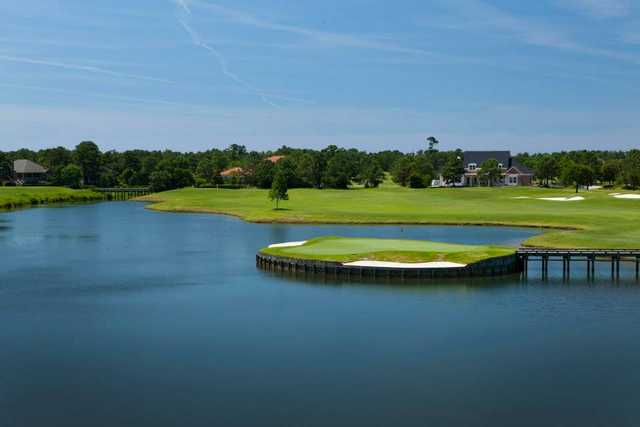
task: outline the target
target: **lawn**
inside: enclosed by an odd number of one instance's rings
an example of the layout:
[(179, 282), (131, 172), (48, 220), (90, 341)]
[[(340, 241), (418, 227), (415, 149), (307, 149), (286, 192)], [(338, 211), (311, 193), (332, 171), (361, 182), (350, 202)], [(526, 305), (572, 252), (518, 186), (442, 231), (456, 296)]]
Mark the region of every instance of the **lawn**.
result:
[(273, 210), (274, 205), (267, 197), (268, 191), (256, 189), (238, 190), (199, 189), (191, 188), (155, 194), (144, 199), (155, 202), (150, 209), (175, 212), (204, 212), (234, 215), (248, 221), (257, 222), (306, 223), (453, 224), (507, 225), (557, 228), (525, 241), (526, 245), (533, 246), (567, 248), (640, 248), (640, 200), (617, 199), (609, 195), (612, 190), (597, 190), (579, 193), (586, 200), (565, 202), (538, 199), (544, 197), (571, 197), (576, 195), (573, 189), (504, 188), (409, 189), (388, 184), (376, 189), (327, 190), (297, 189), (288, 191), (290, 200), (281, 203), (282, 210)]
[(103, 198), (101, 194), (88, 190), (76, 190), (60, 187), (0, 187), (0, 209), (11, 209), (33, 205), (49, 203), (66, 202), (78, 202), (95, 200)]
[(304, 245), (293, 247), (265, 248), (260, 251), (265, 254), (302, 259), (308, 259), (341, 262), (349, 262), (362, 260), (385, 261), (410, 263), (443, 261), (468, 264), (490, 258), (509, 255), (514, 253), (514, 249), (492, 246), (478, 246), (451, 244), (438, 242), (392, 239), (322, 237), (307, 241)]

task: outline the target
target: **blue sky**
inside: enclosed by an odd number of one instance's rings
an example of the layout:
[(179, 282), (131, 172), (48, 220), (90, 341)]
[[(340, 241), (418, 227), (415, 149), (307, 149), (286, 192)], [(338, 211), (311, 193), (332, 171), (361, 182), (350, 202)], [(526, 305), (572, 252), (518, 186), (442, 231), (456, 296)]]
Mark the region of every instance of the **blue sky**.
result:
[(91, 0), (7, 0), (0, 3), (0, 149), (39, 148), (61, 145), (70, 147), (89, 138), (105, 149), (149, 149), (202, 150), (240, 142), (252, 149), (272, 149), (284, 144), (296, 147), (321, 147), (334, 144), (370, 150), (391, 149), (412, 150), (423, 148), (426, 136), (436, 135), (444, 149), (510, 149), (515, 152), (589, 148), (625, 149), (640, 145), (640, 3), (635, 0), (541, 0), (537, 1), (471, 0), (334, 0), (312, 1), (256, 0)]

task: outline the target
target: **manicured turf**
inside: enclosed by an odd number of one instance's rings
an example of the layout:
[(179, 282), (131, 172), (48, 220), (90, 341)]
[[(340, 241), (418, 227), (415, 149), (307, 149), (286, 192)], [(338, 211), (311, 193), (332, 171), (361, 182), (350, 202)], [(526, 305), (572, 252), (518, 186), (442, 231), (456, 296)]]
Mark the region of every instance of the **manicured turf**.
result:
[(411, 263), (439, 261), (444, 261), (467, 264), (494, 257), (509, 255), (514, 253), (514, 248), (507, 248), (492, 246), (480, 246), (462, 245), (425, 241), (390, 239), (322, 237), (307, 241), (303, 246), (272, 248), (265, 248), (260, 251), (265, 254), (295, 258), (343, 262), (347, 262), (363, 260), (386, 261)]
[(68, 202), (78, 202), (96, 200), (103, 198), (101, 194), (88, 190), (75, 190), (59, 187), (0, 187), (0, 209), (11, 209), (33, 205), (49, 203)]
[(528, 240), (526, 245), (565, 248), (640, 248), (640, 200), (616, 199), (608, 195), (612, 190), (595, 190), (578, 194), (586, 199), (582, 201), (565, 202), (537, 200), (542, 197), (573, 197), (576, 193), (571, 189), (503, 188), (410, 189), (387, 184), (377, 189), (327, 190), (297, 189), (288, 191), (291, 200), (281, 203), (282, 210), (274, 210), (265, 190), (251, 189), (245, 190), (185, 189), (156, 194), (145, 200), (158, 201), (150, 207), (161, 211), (222, 213), (238, 216), (248, 221), (261, 222), (318, 223), (382, 223), (507, 225), (564, 228), (564, 230), (552, 230)]

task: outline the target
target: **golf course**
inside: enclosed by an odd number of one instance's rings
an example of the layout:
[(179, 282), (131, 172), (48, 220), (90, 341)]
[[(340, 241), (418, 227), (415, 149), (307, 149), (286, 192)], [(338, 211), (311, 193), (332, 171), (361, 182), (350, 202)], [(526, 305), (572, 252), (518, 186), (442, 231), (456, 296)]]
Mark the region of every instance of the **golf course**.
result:
[(89, 190), (77, 190), (61, 187), (0, 187), (0, 209), (12, 209), (34, 205), (53, 203), (74, 202), (84, 202), (88, 201), (99, 200), (103, 198), (102, 194)]
[(360, 261), (378, 261), (398, 263), (433, 263), (444, 262), (462, 264), (468, 264), (496, 257), (509, 255), (515, 252), (513, 248), (490, 246), (450, 244), (446, 243), (412, 240), (360, 238), (321, 237), (304, 242), (298, 242), (292, 245), (272, 245), (261, 250), (263, 254), (290, 258), (329, 261), (345, 263)]
[(197, 212), (233, 215), (251, 222), (365, 224), (497, 225), (547, 228), (546, 232), (523, 242), (527, 246), (558, 248), (635, 248), (640, 246), (640, 197), (631, 191), (603, 189), (575, 193), (575, 189), (549, 189), (530, 187), (494, 187), (419, 189), (403, 188), (387, 182), (378, 188), (341, 190), (289, 189), (289, 200), (280, 204), (281, 209), (275, 210), (266, 190), (253, 189), (233, 190), (188, 188), (159, 193), (139, 199), (151, 202), (149, 209), (168, 212)]

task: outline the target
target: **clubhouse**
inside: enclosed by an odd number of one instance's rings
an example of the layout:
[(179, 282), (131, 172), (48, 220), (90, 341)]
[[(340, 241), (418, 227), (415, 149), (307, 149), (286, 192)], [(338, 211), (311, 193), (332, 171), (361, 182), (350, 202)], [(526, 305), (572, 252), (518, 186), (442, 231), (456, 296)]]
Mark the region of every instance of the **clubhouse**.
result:
[[(521, 164), (511, 155), (510, 151), (465, 151), (463, 155), (464, 174), (459, 181), (455, 183), (455, 186), (478, 186), (482, 185), (480, 175), (482, 163), (491, 159), (495, 159), (502, 172), (501, 177), (495, 185), (504, 186), (530, 186), (533, 184), (534, 172), (529, 168)], [(442, 176), (439, 180), (434, 180), (433, 186), (445, 186)]]

